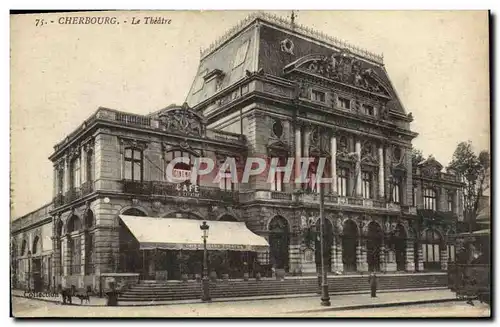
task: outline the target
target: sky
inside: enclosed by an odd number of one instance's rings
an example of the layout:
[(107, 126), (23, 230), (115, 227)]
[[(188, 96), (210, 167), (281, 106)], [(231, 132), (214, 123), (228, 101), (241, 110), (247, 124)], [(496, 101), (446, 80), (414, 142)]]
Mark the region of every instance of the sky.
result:
[[(200, 48), (206, 48), (213, 42), (250, 13), (245, 11), (137, 12), (124, 12), (92, 13), (91, 16), (115, 16), (121, 21), (155, 16), (171, 19), (171, 24), (70, 25), (58, 24), (59, 14), (11, 16), (11, 185), (12, 219), (36, 209), (52, 200), (53, 167), (48, 158), (53, 153), (53, 147), (101, 106), (145, 115), (174, 103), (183, 104), (195, 75), (200, 57)], [(385, 65), (391, 80), (407, 112), (412, 112), (414, 120), (410, 128), (420, 134), (412, 144), (427, 156), (431, 154), (446, 167), (458, 142), (471, 140), (476, 151), (490, 148), (488, 15), (484, 11), (297, 11), (296, 22), (376, 53), (383, 53)], [(269, 12), (285, 17), (290, 15), (291, 11)], [(71, 15), (82, 16), (87, 14), (76, 13)], [(48, 24), (41, 25), (41, 19)]]

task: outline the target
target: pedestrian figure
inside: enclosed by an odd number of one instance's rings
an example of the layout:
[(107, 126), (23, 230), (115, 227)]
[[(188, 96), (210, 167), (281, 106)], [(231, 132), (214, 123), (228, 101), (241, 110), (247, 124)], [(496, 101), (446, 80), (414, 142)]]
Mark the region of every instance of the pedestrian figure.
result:
[(371, 290), (371, 297), (378, 297), (376, 296), (377, 286), (377, 277), (375, 272), (371, 272), (369, 278), (369, 282)]

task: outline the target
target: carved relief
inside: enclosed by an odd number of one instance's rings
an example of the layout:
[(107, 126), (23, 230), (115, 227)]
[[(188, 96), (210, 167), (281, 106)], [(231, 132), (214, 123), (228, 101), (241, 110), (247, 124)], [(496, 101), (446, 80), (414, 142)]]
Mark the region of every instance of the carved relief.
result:
[(386, 89), (380, 83), (374, 70), (370, 68), (366, 69), (363, 69), (361, 62), (351, 55), (348, 51), (345, 50), (339, 53), (335, 53), (330, 56), (325, 56), (320, 59), (310, 60), (303, 64), (305, 69), (311, 72), (316, 73), (330, 79), (350, 84), (356, 87), (361, 88), (370, 92), (389, 95)]
[(200, 137), (203, 136), (204, 130), (204, 124), (203, 120), (197, 113), (193, 111), (188, 108), (187, 104), (182, 105), (184, 106), (165, 110), (165, 111), (159, 114), (160, 128), (168, 132), (178, 133), (183, 134), (191, 135)]

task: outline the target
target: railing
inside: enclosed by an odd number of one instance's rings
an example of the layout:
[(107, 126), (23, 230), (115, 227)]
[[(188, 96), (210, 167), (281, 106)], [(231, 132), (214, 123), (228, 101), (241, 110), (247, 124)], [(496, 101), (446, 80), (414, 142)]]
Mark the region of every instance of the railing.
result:
[(152, 118), (139, 115), (130, 114), (118, 112), (116, 112), (115, 120), (125, 124), (135, 125), (146, 126), (151, 126), (151, 119)]
[(356, 198), (348, 197), (347, 200), (347, 204), (350, 205), (355, 205), (362, 206), (363, 204), (363, 199), (361, 198)]
[[(97, 120), (113, 122), (118, 122), (125, 125), (141, 127), (145, 127), (153, 129), (157, 129), (160, 123), (159, 120), (146, 116), (127, 113), (105, 108), (99, 108), (95, 114), (85, 121), (77, 128), (69, 134), (67, 135), (65, 139), (54, 146), (55, 151), (59, 151), (61, 148), (93, 122)], [(206, 130), (206, 138), (216, 140), (227, 142), (235, 142), (239, 144), (245, 144), (246, 140), (244, 135), (222, 131), (214, 130)]]
[(452, 220), (457, 218), (456, 214), (452, 212), (447, 212), (429, 209), (417, 209), (417, 215), (421, 217), (421, 218), (435, 220), (433, 219), (444, 220)]
[(227, 191), (214, 187), (181, 184), (153, 181), (141, 181), (123, 180), (123, 192), (127, 193), (145, 195), (170, 196), (197, 198), (202, 198), (226, 201), (231, 201), (233, 202), (238, 201), (238, 193), (235, 191)]
[(80, 188), (72, 188), (65, 194), (64, 198), (64, 202), (66, 203), (70, 203), (80, 198), (81, 198), (82, 194)]
[(282, 200), (292, 200), (292, 194), (290, 193), (285, 192), (271, 191), (271, 199)]

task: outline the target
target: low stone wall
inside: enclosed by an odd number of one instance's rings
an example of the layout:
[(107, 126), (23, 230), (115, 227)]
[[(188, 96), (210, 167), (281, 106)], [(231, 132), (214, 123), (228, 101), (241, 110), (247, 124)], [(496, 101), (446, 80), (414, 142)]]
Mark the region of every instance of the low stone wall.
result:
[(139, 281), (139, 273), (102, 273), (99, 278), (99, 284), (101, 289), (105, 292), (111, 289), (109, 287), (109, 282), (112, 281), (115, 283), (117, 290), (126, 290), (132, 285), (136, 285)]

